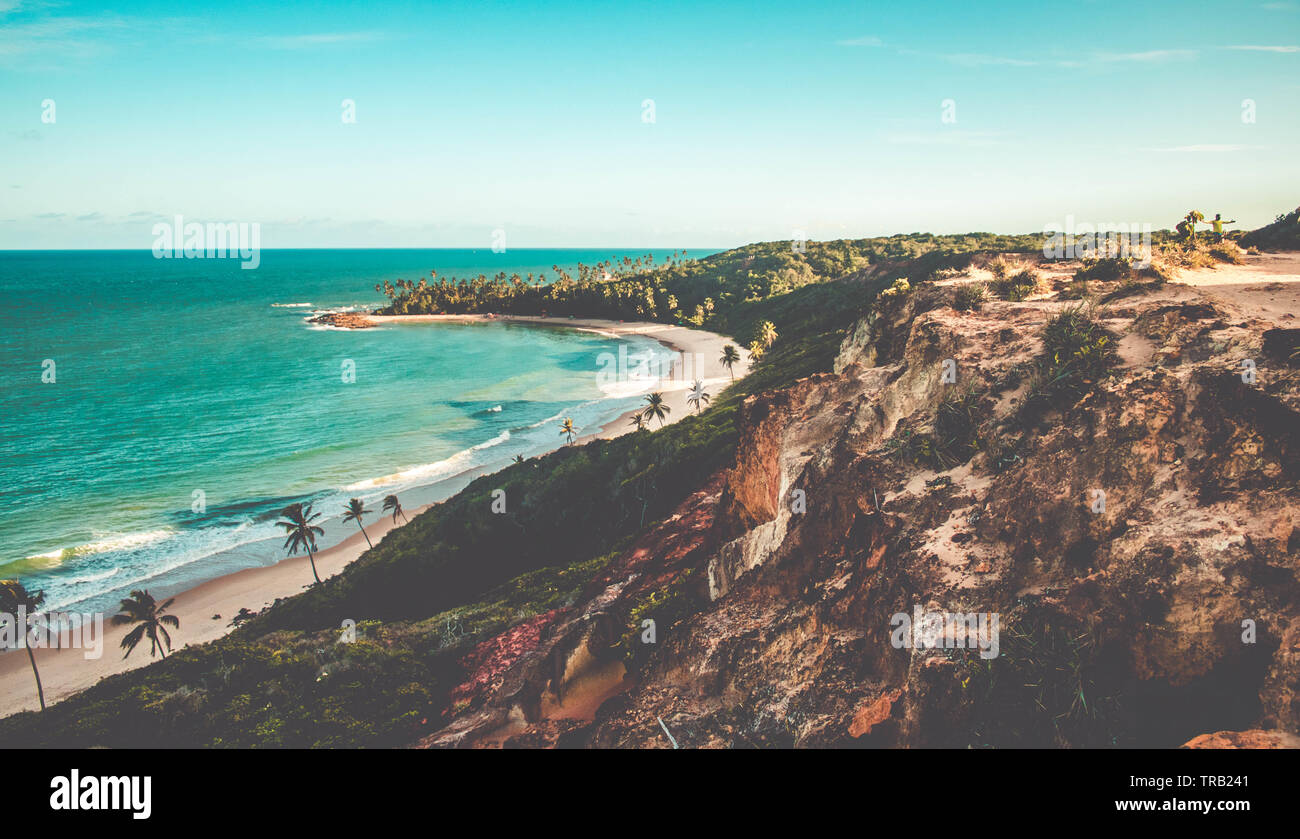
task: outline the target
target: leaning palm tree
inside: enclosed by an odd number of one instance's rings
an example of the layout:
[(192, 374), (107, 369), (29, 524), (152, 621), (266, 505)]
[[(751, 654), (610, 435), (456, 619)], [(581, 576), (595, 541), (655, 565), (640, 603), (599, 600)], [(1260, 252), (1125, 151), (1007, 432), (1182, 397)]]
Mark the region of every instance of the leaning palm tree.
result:
[(687, 404), (695, 407), (697, 414), (701, 413), (703, 403), (706, 404), (710, 401), (710, 395), (704, 391), (704, 386), (702, 381), (696, 380), (686, 398)]
[(723, 353), (720, 359), (720, 363), (725, 366), (728, 370), (732, 380), (734, 381), (734, 376), (733, 365), (741, 360), (739, 353), (734, 345), (728, 344), (724, 348)]
[(763, 321), (759, 326), (759, 339), (765, 348), (769, 348), (779, 336), (773, 323), (769, 321)]
[[(42, 590), (30, 594), (18, 580), (1, 580), (0, 585), (0, 611), (7, 615), (14, 616), (21, 607), (30, 616), (44, 604), (44, 594)], [(30, 644), (24, 642), (23, 645), (26, 649), (36, 682), (41, 710), (46, 708), (41, 680)]]
[(295, 503), (284, 509), (281, 513), (287, 520), (276, 523), (287, 532), (287, 536), (284, 548), (292, 555), (305, 548), (309, 556), (315, 582), (321, 582), (314, 563), (315, 537), (324, 533), (322, 528), (311, 523), (322, 514), (312, 512), (311, 505), (305, 507), (300, 503)]
[(400, 514), (404, 522), (409, 522), (396, 495), (391, 493), (383, 499), (382, 505), (382, 509), (384, 513), (391, 511), (394, 524), (397, 520), (397, 518)]
[(654, 418), (658, 418), (662, 427), (667, 414), (671, 412), (671, 407), (665, 403), (662, 393), (658, 392), (650, 393), (646, 398), (646, 406), (642, 412), (646, 419), (647, 423)]
[(179, 620), (175, 615), (163, 614), (175, 599), (169, 599), (160, 606), (147, 590), (132, 590), (130, 598), (121, 600), (121, 612), (110, 619), (113, 625), (139, 624), (123, 637), (120, 646), (125, 649), (124, 660), (146, 636), (151, 641), (151, 657), (160, 653), (164, 659), (171, 648), (171, 637), (164, 626), (179, 627)]
[(645, 429), (646, 425), (646, 419), (643, 413), (639, 412), (635, 412), (629, 419), (629, 424), (633, 426), (635, 431), (640, 431)]
[(570, 445), (573, 443), (576, 435), (576, 431), (571, 418), (565, 418), (560, 427), (560, 431), (561, 435), (566, 437)]
[(357, 498), (351, 498), (345, 508), (345, 513), (342, 520), (346, 523), (348, 521), (356, 521), (367, 542), (368, 546), (374, 548), (362, 524), (362, 515), (371, 513), (372, 511), (364, 508), (363, 502)]

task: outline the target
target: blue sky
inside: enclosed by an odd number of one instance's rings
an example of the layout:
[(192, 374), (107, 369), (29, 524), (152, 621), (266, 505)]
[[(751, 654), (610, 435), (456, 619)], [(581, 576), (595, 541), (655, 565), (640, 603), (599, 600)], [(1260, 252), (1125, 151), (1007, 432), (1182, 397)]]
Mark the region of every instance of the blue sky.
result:
[[(1167, 228), (1191, 206), (1255, 226), (1300, 203), (1300, 2), (874, 3), (489, 3), (334, 3), (260, 8), (254, 4), (0, 2), (0, 248), (151, 247), (153, 222), (182, 213), (187, 220), (259, 222), (263, 247), (480, 247), (504, 228), (509, 247), (724, 247), (804, 233), (814, 239), (910, 232), (1030, 231), (1067, 221), (1148, 223)], [(355, 101), (356, 123), (342, 121), (342, 100)], [(956, 122), (943, 122), (943, 100), (953, 100)], [(654, 99), (655, 122), (642, 121), (645, 99)], [(1255, 122), (1242, 121), (1245, 99), (1255, 102)], [(45, 99), (54, 101), (55, 122), (42, 122)]]

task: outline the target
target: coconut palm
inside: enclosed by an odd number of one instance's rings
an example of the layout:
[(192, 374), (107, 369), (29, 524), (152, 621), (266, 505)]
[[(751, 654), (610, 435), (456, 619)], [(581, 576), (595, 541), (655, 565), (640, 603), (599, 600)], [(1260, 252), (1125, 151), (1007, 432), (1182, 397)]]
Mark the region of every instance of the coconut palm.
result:
[(637, 412), (632, 415), (629, 419), (629, 424), (633, 426), (636, 431), (644, 430), (646, 425), (646, 419), (643, 413)]
[(727, 368), (733, 381), (734, 377), (733, 365), (741, 360), (739, 353), (734, 345), (728, 344), (724, 347), (723, 353), (719, 362)]
[(171, 648), (171, 638), (165, 627), (179, 628), (179, 620), (175, 615), (163, 614), (175, 599), (169, 599), (160, 606), (147, 590), (133, 590), (128, 598), (121, 601), (121, 612), (110, 619), (113, 625), (139, 624), (123, 637), (120, 646), (125, 649), (124, 660), (146, 636), (151, 642), (151, 657), (160, 653), (164, 659)]
[(368, 546), (374, 548), (362, 524), (362, 515), (371, 513), (372, 511), (364, 508), (363, 502), (357, 498), (351, 498), (345, 508), (345, 512), (342, 520), (343, 522), (356, 521), (367, 542)]
[(524, 463), (524, 457), (520, 454), (516, 454), (512, 459), (514, 463)]
[(400, 502), (395, 494), (390, 494), (383, 499), (382, 505), (382, 509), (384, 513), (391, 511), (393, 521), (395, 524), (400, 514), (404, 522), (409, 522), (403, 510)]
[(322, 528), (311, 523), (322, 514), (312, 512), (311, 504), (305, 507), (300, 503), (296, 503), (284, 509), (280, 514), (287, 519), (276, 524), (287, 532), (287, 536), (284, 547), (291, 556), (301, 549), (306, 549), (310, 561), (315, 582), (320, 582), (314, 562), (314, 551), (316, 547), (315, 536), (324, 534)]
[(764, 348), (769, 348), (779, 336), (772, 322), (768, 321), (763, 321), (759, 326), (759, 341), (763, 344)]
[(755, 361), (761, 360), (765, 352), (765, 348), (761, 341), (755, 340), (749, 346), (749, 350), (752, 361)]
[(576, 436), (576, 432), (571, 418), (565, 418), (560, 427), (560, 431), (561, 435), (566, 437), (570, 445), (573, 443)]
[[(44, 594), (42, 590), (30, 594), (18, 580), (1, 580), (0, 585), (0, 610), (12, 620), (20, 608), (30, 616), (44, 604)], [(46, 707), (43, 695), (43, 687), (31, 647), (24, 639), (23, 645), (26, 649), (36, 682), (39, 702), (42, 710)]]
[(698, 414), (701, 412), (703, 404), (707, 404), (710, 400), (710, 395), (704, 391), (703, 381), (696, 380), (693, 385), (686, 398), (687, 404), (694, 406)]
[(646, 398), (646, 406), (642, 412), (646, 419), (647, 423), (654, 418), (658, 418), (662, 428), (666, 415), (671, 412), (671, 407), (665, 403), (662, 393), (658, 392), (650, 393)]

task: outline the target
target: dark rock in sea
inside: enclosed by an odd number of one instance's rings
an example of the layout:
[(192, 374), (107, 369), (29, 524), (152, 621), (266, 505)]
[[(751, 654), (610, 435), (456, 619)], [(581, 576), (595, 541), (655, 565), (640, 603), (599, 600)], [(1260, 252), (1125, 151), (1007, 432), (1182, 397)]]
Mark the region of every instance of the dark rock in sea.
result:
[(321, 324), (350, 329), (373, 328), (376, 324), (363, 314), (352, 312), (328, 312), (309, 319), (309, 323)]

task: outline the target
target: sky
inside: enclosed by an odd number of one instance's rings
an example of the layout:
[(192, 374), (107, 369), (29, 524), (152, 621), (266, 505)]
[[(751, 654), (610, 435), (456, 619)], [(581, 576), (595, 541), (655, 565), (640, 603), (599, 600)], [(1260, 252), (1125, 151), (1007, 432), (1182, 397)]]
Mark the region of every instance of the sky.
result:
[(507, 247), (723, 247), (802, 236), (814, 240), (914, 232), (1033, 232), (1051, 225), (1125, 223), (1169, 228), (1191, 207), (1256, 227), (1300, 203), (1300, 0), (1221, 2), (742, 2), (459, 2), (270, 4), (0, 0), (0, 248), (151, 248), (158, 220), (258, 223), (263, 247), (486, 247), (504, 230)]

